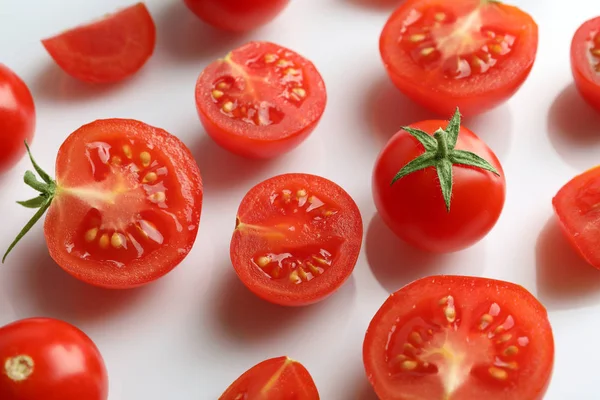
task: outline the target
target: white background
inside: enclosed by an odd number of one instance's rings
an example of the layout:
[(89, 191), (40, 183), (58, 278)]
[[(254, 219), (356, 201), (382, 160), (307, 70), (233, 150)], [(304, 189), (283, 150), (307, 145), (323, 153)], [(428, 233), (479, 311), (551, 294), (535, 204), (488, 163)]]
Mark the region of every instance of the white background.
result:
[[(551, 198), (569, 178), (600, 162), (600, 117), (582, 102), (573, 87), (569, 63), (569, 41), (580, 23), (600, 13), (597, 3), (587, 0), (514, 0), (515, 4), (532, 14), (541, 26), (538, 59), (526, 84), (508, 103), (491, 112), (465, 121), (465, 125), (481, 136), (498, 155), (506, 171), (508, 193), (504, 211), (496, 227), (482, 242), (463, 252), (440, 257), (418, 253), (396, 240), (376, 216), (369, 185), (374, 160), (385, 141), (401, 126), (431, 116), (413, 104), (396, 91), (385, 76), (378, 50), (378, 36), (396, 0), (295, 0), (274, 23), (244, 36), (218, 34), (201, 23), (179, 0), (155, 0), (146, 2), (157, 24), (158, 42), (154, 56), (140, 73), (121, 85), (97, 89), (81, 84), (61, 73), (44, 50), (39, 40), (132, 3), (124, 0), (26, 0), (0, 0), (0, 60), (19, 74), (29, 86), (37, 104), (37, 129), (33, 149), (39, 163), (52, 172), (57, 150), (64, 139), (78, 127), (95, 119), (114, 117), (134, 118), (165, 129), (178, 136), (191, 148), (200, 166), (205, 184), (205, 199), (198, 241), (187, 259), (168, 276), (140, 290), (106, 291), (83, 284), (68, 276), (49, 259), (40, 225), (32, 231), (0, 269), (0, 324), (35, 315), (61, 318), (85, 330), (100, 347), (110, 373), (110, 400), (216, 399), (232, 381), (251, 366), (267, 358), (286, 354), (302, 362), (311, 372), (324, 400), (375, 400), (364, 375), (361, 355), (363, 335), (372, 316), (390, 293), (413, 279), (436, 273), (467, 274), (497, 278), (522, 284), (539, 298), (549, 310), (556, 341), (555, 373), (546, 399), (598, 399), (598, 334), (600, 327), (600, 273), (579, 260), (563, 240), (552, 217)], [(365, 232), (363, 250), (352, 278), (333, 297), (315, 306), (299, 309), (279, 308), (254, 298), (238, 281), (229, 262), (229, 243), (239, 202), (249, 188), (264, 179), (283, 172), (317, 173), (340, 184), (352, 195), (363, 213)], [(291, 48), (315, 62), (328, 87), (329, 101), (322, 121), (312, 136), (298, 149), (272, 162), (245, 161), (219, 149), (205, 134), (195, 113), (194, 86), (198, 74), (211, 61), (251, 39), (271, 40)], [(29, 163), (25, 160), (0, 180), (0, 249), (5, 249), (32, 212), (13, 203), (33, 196), (20, 180)]]

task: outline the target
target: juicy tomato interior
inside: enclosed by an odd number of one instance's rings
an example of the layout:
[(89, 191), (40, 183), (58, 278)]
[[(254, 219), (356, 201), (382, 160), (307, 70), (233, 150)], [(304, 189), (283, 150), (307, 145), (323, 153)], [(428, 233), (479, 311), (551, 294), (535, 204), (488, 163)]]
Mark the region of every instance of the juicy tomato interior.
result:
[(252, 42), (233, 51), (223, 59), (216, 61), (207, 67), (199, 77), (196, 88), (196, 100), (199, 116), (208, 133), (218, 144), (231, 151), (244, 156), (263, 158), (273, 157), (289, 150), (298, 145), (314, 130), (324, 111), (326, 103), (326, 94), (324, 82), (314, 65), (306, 59), (293, 51), (271, 43), (261, 42)]
[(416, 0), (406, 2), (394, 13), (383, 30), (380, 41), (381, 54), (389, 74), (396, 86), (414, 101), (443, 115), (450, 115), (458, 106), (464, 115), (476, 114), (496, 106), (510, 97), (522, 84), (532, 68), (537, 50), (537, 26), (532, 18), (515, 7), (483, 0), (458, 0), (450, 2), (439, 0)]
[(179, 140), (165, 132), (136, 121), (122, 120), (103, 120), (84, 126), (68, 138), (61, 148), (57, 161), (57, 194), (46, 222), (47, 237), (51, 244), (51, 253), (60, 260), (59, 264), (77, 276), (103, 286), (134, 286), (156, 278), (176, 266), (189, 251), (197, 234), (202, 198), (202, 190), (198, 168), (190, 153)]
[(581, 26), (574, 35), (571, 47), (571, 59), (572, 71), (577, 88), (588, 103), (600, 111), (600, 16), (588, 21)]
[(302, 364), (287, 357), (280, 357), (263, 361), (247, 371), (236, 380), (218, 400), (252, 400), (256, 399), (275, 400), (319, 400), (319, 395), (312, 377)]
[(334, 183), (320, 177), (303, 174), (289, 174), (272, 178), (256, 186), (245, 196), (239, 208), (237, 226), (232, 238), (231, 247), (232, 262), (243, 283), (258, 296), (272, 302), (284, 305), (303, 305), (321, 300), (340, 287), (350, 275), (355, 265), (362, 242), (362, 220), (356, 205), (349, 195)]
[(542, 399), (552, 374), (554, 348), (552, 331), (544, 308), (531, 294), (521, 287), (510, 283), (481, 278), (440, 276), (419, 279), (391, 295), (372, 320), (364, 342), (364, 362), (370, 380), (381, 399), (464, 400), (486, 399), (493, 400), (525, 399), (532, 400)]

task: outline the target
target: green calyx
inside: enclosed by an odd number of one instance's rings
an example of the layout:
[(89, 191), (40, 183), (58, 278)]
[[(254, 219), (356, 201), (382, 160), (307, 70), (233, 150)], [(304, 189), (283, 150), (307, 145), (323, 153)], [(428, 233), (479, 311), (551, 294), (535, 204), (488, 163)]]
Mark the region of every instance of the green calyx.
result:
[(457, 107), (456, 112), (448, 124), (445, 130), (440, 128), (434, 133), (433, 137), (424, 131), (408, 127), (401, 128), (415, 138), (426, 148), (424, 153), (408, 163), (396, 174), (391, 183), (391, 185), (406, 176), (420, 170), (430, 167), (436, 168), (447, 211), (450, 212), (453, 182), (453, 165), (458, 165), (469, 166), (485, 170), (499, 176), (499, 172), (486, 160), (474, 153), (467, 151), (455, 149), (460, 129), (461, 121), (461, 115)]
[(39, 192), (38, 196), (25, 201), (18, 201), (17, 203), (27, 208), (38, 209), (38, 210), (31, 219), (20, 232), (11, 244), (3, 257), (2, 264), (10, 252), (16, 245), (29, 231), (38, 221), (44, 214), (50, 206), (54, 198), (56, 191), (56, 183), (34, 160), (26, 140), (25, 142), (26, 149), (34, 169), (42, 180), (38, 180), (34, 172), (27, 170), (24, 176), (24, 182), (29, 186)]

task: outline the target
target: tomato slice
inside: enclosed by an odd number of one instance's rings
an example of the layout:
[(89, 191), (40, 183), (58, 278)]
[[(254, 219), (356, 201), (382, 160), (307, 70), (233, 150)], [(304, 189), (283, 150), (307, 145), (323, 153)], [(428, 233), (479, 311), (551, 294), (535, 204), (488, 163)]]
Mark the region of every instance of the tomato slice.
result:
[(431, 276), (411, 283), (390, 296), (371, 321), (364, 342), (363, 353), (366, 372), (370, 381), (381, 400), (541, 400), (551, 379), (554, 359), (554, 346), (552, 330), (545, 309), (534, 296), (522, 287), (511, 283), (489, 279), (464, 276)]
[(224, 58), (210, 64), (199, 76), (196, 86), (196, 103), (199, 117), (207, 132), (219, 145), (232, 152), (251, 158), (271, 158), (291, 150), (304, 141), (317, 125), (325, 109), (327, 98), (324, 81), (314, 65), (309, 61), (293, 51), (272, 43), (262, 42), (251, 42), (231, 52)]
[(236, 227), (231, 241), (230, 254), (233, 265), (242, 282), (256, 295), (268, 301), (281, 305), (298, 306), (317, 302), (332, 294), (346, 281), (354, 269), (362, 243), (363, 224), (357, 205), (343, 189), (334, 183), (321, 177), (307, 174), (284, 174), (269, 179), (255, 186), (246, 194), (239, 207)]
[(156, 31), (154, 22), (146, 6), (142, 2), (106, 16), (98, 21), (77, 27), (53, 37), (43, 40), (42, 43), (55, 62), (68, 74), (80, 80), (95, 83), (111, 83), (120, 81), (132, 75), (142, 68), (154, 52), (156, 37)]
[(572, 72), (576, 86), (584, 99), (593, 107), (600, 111), (600, 17), (597, 17), (584, 23), (576, 32), (573, 38), (571, 46), (571, 62)]
[(314, 382), (310, 374), (302, 364), (287, 357), (279, 357), (266, 360), (254, 366), (239, 377), (218, 400), (319, 400), (319, 395)]
[(538, 39), (537, 25), (531, 17), (517, 8), (490, 0), (411, 0), (403, 3), (391, 16), (382, 32), (380, 39), (380, 50), (387, 72), (396, 86), (406, 95), (420, 105), (444, 116), (449, 115), (458, 107), (465, 116), (481, 113), (502, 103), (512, 96), (527, 78), (536, 58)]

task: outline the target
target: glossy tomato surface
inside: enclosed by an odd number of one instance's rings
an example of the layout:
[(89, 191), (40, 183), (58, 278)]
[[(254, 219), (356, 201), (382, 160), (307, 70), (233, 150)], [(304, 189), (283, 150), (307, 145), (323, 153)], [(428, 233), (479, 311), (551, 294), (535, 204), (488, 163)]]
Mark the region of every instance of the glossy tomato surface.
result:
[(210, 64), (199, 76), (196, 86), (196, 104), (200, 119), (208, 134), (225, 149), (246, 157), (257, 158), (271, 158), (289, 151), (302, 143), (315, 128), (320, 120), (325, 109), (327, 98), (324, 81), (315, 66), (308, 60), (293, 51), (272, 43), (262, 42), (251, 42), (231, 52), (224, 58)]
[(253, 30), (271, 21), (289, 4), (289, 0), (254, 0), (250, 1), (246, 0), (185, 0), (186, 5), (200, 18), (209, 24), (221, 29), (238, 32)]
[(56, 164), (57, 193), (45, 219), (45, 236), (51, 256), (63, 269), (79, 279), (98, 286), (113, 288), (124, 288), (138, 286), (154, 280), (166, 274), (182, 261), (191, 249), (198, 231), (203, 197), (203, 190), (199, 169), (190, 152), (179, 139), (165, 131), (134, 120), (110, 119), (96, 121), (83, 126), (69, 136), (59, 149)]
[(2, 372), (0, 376), (0, 399), (8, 400), (106, 400), (108, 396), (108, 378), (106, 368), (99, 350), (87, 335), (75, 327), (59, 320), (44, 318), (31, 318), (17, 321), (0, 328), (0, 356)]
[(0, 137), (1, 141), (0, 152), (0, 173), (4, 172), (9, 169), (24, 155), (25, 151), (24, 140), (31, 142), (34, 136), (36, 121), (36, 117), (34, 101), (28, 88), (21, 78), (5, 65), (0, 64)]
[(517, 91), (527, 78), (536, 58), (538, 41), (538, 29), (536, 23), (529, 15), (515, 7), (497, 2), (482, 0), (410, 0), (402, 3), (389, 19), (380, 37), (380, 52), (387, 71), (394, 84), (407, 96), (420, 105), (442, 115), (450, 115), (458, 106), (465, 117), (489, 110), (507, 100)]
[(120, 81), (132, 75), (142, 68), (154, 52), (156, 37), (156, 29), (152, 18), (144, 3), (139, 3), (129, 7), (110, 14), (95, 22), (73, 28), (56, 36), (43, 40), (42, 43), (55, 62), (68, 74), (80, 80), (93, 83), (112, 83)]
[(320, 399), (316, 386), (310, 374), (302, 364), (287, 357), (280, 357), (266, 360), (254, 366), (239, 377), (218, 400), (314, 400)]
[(539, 301), (523, 287), (508, 282), (465, 276), (432, 276), (415, 281), (392, 294), (377, 312), (370, 324), (364, 340), (363, 355), (367, 376), (381, 400), (517, 400), (542, 400), (551, 378), (554, 360), (554, 343), (552, 329), (545, 309)]
[(591, 106), (600, 111), (600, 16), (586, 22), (577, 30), (573, 38), (571, 46), (571, 64), (572, 72), (576, 86), (582, 96)]
[(304, 174), (284, 174), (269, 179), (255, 186), (246, 194), (239, 207), (236, 227), (231, 242), (231, 261), (240, 279), (250, 290), (263, 299), (281, 305), (296, 306), (314, 303), (323, 299), (333, 293), (348, 279), (354, 268), (361, 248), (363, 228), (362, 219), (357, 206), (349, 194), (336, 184), (319, 176)]

